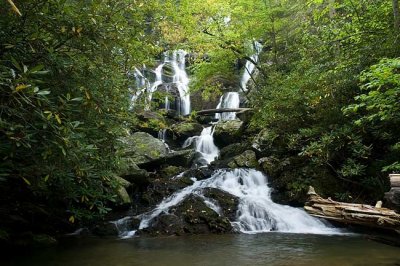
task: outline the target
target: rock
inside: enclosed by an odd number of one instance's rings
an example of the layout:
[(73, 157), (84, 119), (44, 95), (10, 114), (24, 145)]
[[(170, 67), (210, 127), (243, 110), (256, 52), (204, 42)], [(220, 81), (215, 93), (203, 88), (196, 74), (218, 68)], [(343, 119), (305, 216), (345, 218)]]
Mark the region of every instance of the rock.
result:
[(141, 169), (135, 164), (133, 162), (129, 163), (129, 158), (125, 158), (124, 162), (126, 165), (125, 170), (121, 171), (120, 176), (123, 176), (123, 178), (130, 182), (140, 186), (144, 185), (148, 183), (148, 178), (150, 174), (150, 173), (143, 169)]
[(127, 188), (131, 186), (132, 184), (132, 183), (123, 178), (116, 175), (114, 177), (120, 186), (123, 186), (121, 187)]
[(228, 164), (229, 167), (232, 168), (239, 168), (243, 167), (252, 168), (259, 168), (259, 166), (258, 161), (257, 161), (255, 152), (250, 150), (247, 150), (242, 154), (234, 157)]
[(209, 178), (213, 174), (215, 170), (212, 166), (207, 166), (209, 167), (204, 167), (194, 168), (184, 172), (183, 176), (189, 178), (195, 178), (198, 180), (203, 180)]
[(46, 234), (35, 234), (33, 235), (32, 236), (32, 242), (33, 246), (38, 247), (44, 247), (56, 245), (58, 243), (56, 239), (53, 237)]
[(400, 211), (400, 187), (392, 187), (389, 192), (385, 193), (384, 199), (385, 197), (387, 207), (388, 207), (397, 211)]
[(113, 223), (109, 222), (103, 222), (94, 226), (91, 231), (92, 231), (93, 234), (99, 236), (118, 236), (119, 233), (116, 227)]
[(264, 157), (258, 160), (258, 162), (264, 172), (267, 176), (274, 176), (277, 174), (279, 167), (280, 162), (279, 161), (278, 159), (272, 156), (270, 157)]
[(263, 129), (254, 137), (252, 147), (257, 150), (257, 151), (262, 153), (266, 151), (270, 150), (273, 148), (272, 145), (274, 141), (278, 138), (278, 135), (274, 132), (268, 129)]
[(130, 197), (126, 189), (122, 186), (121, 186), (117, 189), (117, 193), (120, 198), (121, 202), (124, 204), (131, 204), (131, 202), (132, 202)]
[(219, 147), (223, 147), (236, 142), (239, 142), (242, 134), (241, 134), (243, 130), (242, 129), (243, 122), (239, 120), (230, 120), (228, 121), (224, 121), (220, 122), (215, 126), (214, 133), (214, 140), (215, 144)]
[(143, 205), (148, 206), (154, 206), (162, 201), (164, 198), (169, 196), (175, 192), (193, 184), (193, 180), (188, 177), (180, 177), (182, 178), (166, 179), (165, 178), (159, 179), (160, 178), (150, 180), (150, 183), (147, 188), (142, 195), (140, 201)]
[(236, 218), (236, 214), (238, 207), (239, 202), (239, 198), (233, 195), (219, 189), (215, 188), (207, 188), (203, 190), (203, 192), (205, 197), (215, 200), (221, 208), (223, 216), (227, 217), (230, 221), (234, 221)]
[(220, 152), (219, 159), (223, 160), (228, 159), (243, 153), (244, 152), (248, 149), (249, 145), (246, 143), (233, 143), (221, 149)]
[(137, 132), (120, 140), (122, 144), (122, 156), (127, 158), (127, 164), (134, 164), (140, 167), (141, 165), (163, 158), (168, 154), (168, 150), (163, 142), (147, 133), (143, 132)]
[(200, 134), (203, 129), (203, 128), (200, 124), (193, 122), (183, 122), (172, 125), (169, 131), (173, 134), (173, 139), (177, 140), (181, 144), (188, 138), (193, 136), (200, 135)]
[(159, 175), (163, 178), (171, 178), (175, 176), (184, 171), (184, 168), (171, 165), (167, 165), (169, 166), (164, 167), (159, 171)]
[(236, 114), (237, 118), (238, 118), (242, 121), (243, 121), (244, 124), (249, 124), (254, 114), (254, 111), (252, 110), (247, 110), (249, 111), (239, 112)]
[(139, 231), (139, 234), (146, 234), (154, 236), (161, 235), (183, 235), (184, 233), (184, 223), (181, 217), (179, 217), (173, 214), (162, 214), (155, 218), (150, 227)]
[(178, 216), (182, 217), (185, 223), (184, 228), (185, 233), (194, 234), (217, 233), (227, 233), (232, 231), (232, 227), (228, 219), (220, 216), (214, 211), (207, 206), (199, 196), (195, 195), (192, 195), (188, 197), (177, 206), (171, 210), (172, 213)]
[(185, 150), (175, 151), (167, 155), (164, 162), (169, 165), (179, 166), (186, 167), (190, 167), (192, 164), (195, 154), (195, 153), (194, 149), (187, 149)]

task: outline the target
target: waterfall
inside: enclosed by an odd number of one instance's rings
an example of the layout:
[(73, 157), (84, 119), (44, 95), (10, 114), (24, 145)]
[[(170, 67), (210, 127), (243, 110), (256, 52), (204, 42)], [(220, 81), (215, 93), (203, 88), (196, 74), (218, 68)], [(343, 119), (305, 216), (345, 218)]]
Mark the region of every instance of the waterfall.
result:
[[(147, 98), (145, 101), (145, 110), (150, 110), (153, 93), (163, 84), (168, 95), (171, 89), (171, 85), (175, 85), (179, 95), (179, 100), (175, 109), (182, 115), (187, 115), (191, 112), (191, 108), (189, 88), (189, 79), (186, 70), (186, 52), (182, 50), (176, 50), (171, 53), (165, 52), (163, 62), (156, 67), (153, 72), (155, 75), (154, 82), (150, 82), (150, 78), (146, 77), (145, 68), (141, 71), (135, 68), (134, 75), (136, 82), (136, 89), (131, 99), (131, 108), (133, 108), (140, 95), (145, 92), (147, 93)], [(170, 66), (173, 70), (172, 83), (166, 83), (163, 79), (163, 70), (166, 65)], [(167, 95), (165, 100), (165, 109), (170, 110), (170, 103)]]
[(252, 55), (250, 57), (252, 61), (247, 60), (245, 66), (244, 72), (241, 79), (241, 87), (243, 91), (247, 91), (247, 84), (249, 81), (255, 69), (255, 66), (257, 66), (253, 63), (257, 63), (259, 59), (259, 55), (262, 49), (262, 45), (259, 42), (255, 41), (253, 43), (253, 49), (255, 53)]
[(180, 98), (180, 111), (182, 115), (188, 115), (190, 112), (190, 104), (189, 83), (189, 79), (185, 69), (186, 69), (186, 58), (187, 52), (182, 50), (178, 50), (173, 52), (172, 59), (166, 56), (165, 62), (169, 62), (172, 66), (174, 71), (173, 79), (173, 83), (177, 86), (179, 92)]
[[(229, 92), (220, 97), (220, 101), (216, 108), (216, 109), (229, 108), (239, 108), (240, 102), (239, 93), (235, 92)], [(237, 117), (235, 112), (227, 112), (225, 113), (219, 113), (215, 114), (215, 118), (221, 121), (229, 120), (233, 120)]]
[(162, 83), (163, 85), (162, 76), (162, 71), (164, 64), (160, 64), (154, 71), (156, 78), (154, 82), (151, 86), (148, 92), (148, 104), (149, 108), (151, 106), (152, 96), (153, 94)]
[[(208, 187), (220, 189), (233, 195), (239, 197), (239, 204), (235, 220), (231, 222), (235, 229), (243, 233), (256, 233), (273, 231), (295, 233), (330, 234), (337, 234), (341, 233), (338, 229), (330, 228), (321, 221), (307, 214), (304, 210), (274, 203), (271, 198), (271, 189), (268, 185), (266, 176), (260, 172), (252, 169), (235, 169), (233, 170), (218, 170), (208, 179), (194, 182), (191, 186), (185, 188), (177, 192), (165, 199), (153, 210), (147, 213), (140, 215), (141, 221), (139, 229), (143, 229), (151, 226), (152, 220), (162, 213), (168, 213), (169, 209), (178, 204), (191, 194), (195, 194), (199, 195), (205, 200), (205, 196), (201, 193), (203, 189)], [(220, 207), (209, 205), (213, 201), (208, 200), (208, 205), (218, 213)]]
[(184, 141), (183, 148), (184, 148), (188, 147), (194, 143), (195, 147), (195, 149), (201, 156), (199, 163), (205, 165), (210, 164), (219, 155), (219, 151), (218, 147), (214, 144), (213, 133), (214, 133), (212, 125), (203, 129), (200, 136), (189, 137), (185, 142)]

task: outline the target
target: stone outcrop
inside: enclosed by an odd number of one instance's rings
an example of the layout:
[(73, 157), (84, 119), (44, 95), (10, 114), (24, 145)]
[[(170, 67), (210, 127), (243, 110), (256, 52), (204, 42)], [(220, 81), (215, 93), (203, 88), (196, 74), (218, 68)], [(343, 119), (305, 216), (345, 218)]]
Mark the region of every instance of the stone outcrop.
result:
[(228, 164), (229, 167), (232, 168), (259, 168), (259, 165), (256, 156), (255, 152), (251, 150), (247, 150), (241, 154), (234, 157), (232, 159)]
[(221, 148), (233, 143), (239, 142), (241, 138), (241, 134), (243, 130), (242, 128), (243, 122), (239, 120), (231, 120), (227, 121), (220, 122), (215, 126), (214, 133), (214, 141), (217, 146)]

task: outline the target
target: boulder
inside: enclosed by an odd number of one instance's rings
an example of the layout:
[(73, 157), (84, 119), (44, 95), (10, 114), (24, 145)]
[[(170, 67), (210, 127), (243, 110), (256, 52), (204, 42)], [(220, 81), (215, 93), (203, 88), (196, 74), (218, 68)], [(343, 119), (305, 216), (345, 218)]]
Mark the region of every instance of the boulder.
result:
[(276, 176), (277, 173), (280, 167), (280, 161), (276, 158), (272, 156), (268, 157), (264, 157), (259, 159), (258, 162), (264, 172), (267, 176)]
[(132, 183), (121, 177), (115, 175), (114, 177), (116, 181), (117, 181), (119, 185), (125, 188), (127, 188), (131, 186), (132, 184)]
[(165, 178), (171, 178), (178, 175), (178, 174), (183, 172), (184, 170), (184, 168), (176, 166), (170, 165), (166, 165), (164, 168), (163, 166), (159, 172), (160, 177)]
[(171, 126), (169, 131), (172, 133), (174, 139), (183, 144), (184, 141), (188, 138), (193, 136), (200, 135), (200, 134), (203, 129), (203, 128), (199, 123), (193, 122), (180, 122), (182, 123), (178, 123)]
[(101, 222), (103, 223), (96, 224), (91, 230), (94, 235), (101, 236), (118, 236), (119, 233), (117, 228), (114, 223), (108, 222)]
[(140, 169), (137, 165), (133, 163), (129, 164), (129, 159), (128, 159), (124, 162), (129, 165), (128, 166), (120, 175), (125, 179), (130, 182), (138, 186), (144, 186), (148, 183), (148, 179), (150, 175), (150, 173), (144, 169)]
[(208, 198), (215, 200), (221, 208), (222, 214), (223, 216), (228, 218), (230, 221), (234, 221), (236, 218), (236, 213), (238, 209), (239, 199), (238, 197), (216, 188), (205, 188), (203, 191), (203, 195)]
[(141, 168), (142, 167), (146, 169), (153, 169), (153, 170), (158, 168), (162, 165), (169, 165), (185, 167), (191, 167), (195, 155), (195, 151), (192, 149), (186, 149), (184, 150), (176, 151), (169, 153), (164, 156), (154, 160), (141, 164)]
[(242, 128), (243, 122), (239, 120), (231, 120), (227, 121), (222, 121), (218, 123), (215, 127), (214, 132), (214, 140), (215, 144), (219, 147), (224, 147), (230, 144), (237, 142), (239, 142), (242, 134)]
[(132, 202), (130, 197), (125, 187), (121, 186), (118, 189), (117, 187), (117, 191), (116, 191), (120, 199), (123, 204), (131, 204), (131, 202)]
[(181, 217), (176, 216), (178, 215), (170, 214), (161, 214), (153, 220), (151, 226), (148, 228), (143, 229), (138, 232), (141, 235), (150, 235), (154, 236), (161, 235), (183, 235), (184, 233), (184, 223)]
[(259, 168), (259, 166), (258, 161), (257, 161), (255, 152), (251, 150), (247, 150), (241, 154), (234, 157), (228, 164), (229, 167), (232, 168), (240, 168), (244, 167), (249, 168)]
[(243, 153), (244, 152), (248, 149), (249, 145), (246, 143), (234, 143), (225, 147), (220, 150), (219, 159), (223, 160), (228, 159)]
[(190, 169), (182, 174), (184, 175), (182, 176), (189, 178), (195, 178), (198, 180), (203, 180), (209, 178), (214, 173), (215, 169), (211, 166), (205, 166), (207, 167), (202, 167)]
[(388, 207), (397, 211), (400, 211), (400, 187), (392, 187), (389, 192), (385, 193), (385, 199)]
[(273, 145), (272, 145), (274, 141), (278, 138), (278, 135), (274, 132), (268, 129), (263, 129), (255, 136), (252, 142), (252, 147), (256, 150), (261, 153), (271, 150)]
[(122, 147), (122, 156), (128, 159), (128, 164), (135, 164), (140, 167), (142, 165), (163, 158), (168, 154), (168, 150), (163, 142), (147, 133), (143, 132), (137, 132), (121, 139)]

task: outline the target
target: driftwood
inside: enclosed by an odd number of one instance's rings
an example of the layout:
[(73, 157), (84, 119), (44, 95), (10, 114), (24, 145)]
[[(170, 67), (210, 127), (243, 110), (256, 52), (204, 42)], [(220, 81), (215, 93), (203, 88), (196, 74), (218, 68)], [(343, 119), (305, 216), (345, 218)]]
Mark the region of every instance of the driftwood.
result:
[(304, 208), (312, 216), (346, 224), (353, 224), (386, 229), (400, 230), (400, 215), (393, 210), (386, 208), (381, 208), (381, 202), (378, 202), (376, 206), (340, 202), (334, 201), (329, 198), (325, 199), (320, 196), (315, 192), (314, 188), (310, 186), (308, 194), (309, 197)]
[(197, 115), (212, 115), (218, 113), (231, 112), (242, 113), (253, 109), (251, 108), (222, 108), (218, 109), (208, 109), (202, 110), (197, 112)]

